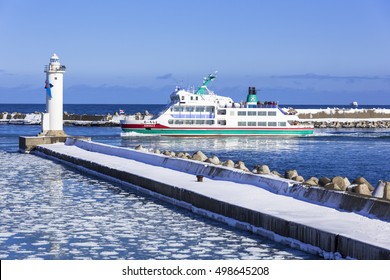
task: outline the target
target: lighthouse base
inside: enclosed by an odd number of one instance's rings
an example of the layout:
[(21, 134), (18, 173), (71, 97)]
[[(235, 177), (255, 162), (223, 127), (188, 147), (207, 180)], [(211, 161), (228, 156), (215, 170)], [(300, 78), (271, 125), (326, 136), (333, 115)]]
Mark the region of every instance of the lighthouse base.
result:
[(92, 139), (90, 137), (76, 136), (77, 137), (71, 136), (43, 136), (37, 135), (39, 136), (20, 136), (19, 139), (19, 152), (24, 153), (29, 153), (34, 150), (37, 146), (45, 144), (52, 144), (61, 142), (65, 142), (67, 138), (72, 138), (81, 139), (89, 141)]
[(49, 130), (45, 131), (46, 130), (42, 131), (42, 132), (38, 134), (38, 136), (42, 136), (57, 137), (67, 137), (68, 135), (62, 130)]

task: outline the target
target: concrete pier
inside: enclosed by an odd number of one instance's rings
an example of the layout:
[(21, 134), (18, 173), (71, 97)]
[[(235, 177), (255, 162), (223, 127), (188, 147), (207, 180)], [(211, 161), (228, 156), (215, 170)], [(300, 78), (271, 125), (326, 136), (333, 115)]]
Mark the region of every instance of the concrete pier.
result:
[[(390, 224), (386, 217), (366, 217), (372, 214), (369, 209), (365, 212), (361, 201), (357, 198), (346, 207), (353, 208), (351, 204), (357, 204), (364, 215), (323, 206), (289, 196), (275, 193), (277, 189), (284, 190), (295, 187), (289, 180), (272, 178), (268, 176), (249, 174), (215, 166), (179, 159), (90, 142), (74, 140), (67, 140), (67, 145), (60, 143), (37, 146), (36, 154), (63, 162), (79, 169), (113, 180), (131, 184), (134, 189), (156, 196), (186, 208), (194, 212), (258, 234), (308, 252), (327, 258), (390, 259)], [(366, 207), (381, 209), (389, 209), (390, 204), (382, 200), (370, 199)], [(204, 176), (203, 181), (199, 182), (194, 173)], [(346, 204), (345, 200), (338, 198), (338, 205)], [(149, 164), (152, 159), (156, 164)], [(326, 197), (323, 192), (319, 197)]]

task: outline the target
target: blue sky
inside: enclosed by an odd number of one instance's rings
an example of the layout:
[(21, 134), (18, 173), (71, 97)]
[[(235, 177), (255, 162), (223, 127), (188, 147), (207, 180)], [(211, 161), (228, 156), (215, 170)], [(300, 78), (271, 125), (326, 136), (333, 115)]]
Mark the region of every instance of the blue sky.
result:
[(284, 104), (345, 104), (355, 100), (362, 104), (390, 104), (390, 0), (324, 0), (320, 1), (286, 0), (199, 0), (195, 1), (177, 0), (124, 0), (96, 1), (0, 0), (0, 103), (45, 103), (43, 65), (48, 64), (51, 53), (57, 53), (62, 63), (66, 66), (64, 99), (66, 103), (165, 103), (175, 86), (198, 86), (205, 75), (218, 70), (218, 77), (211, 86), (218, 94), (231, 96), (238, 101), (244, 99), (248, 86), (255, 86), (260, 89), (260, 100), (276, 100)]

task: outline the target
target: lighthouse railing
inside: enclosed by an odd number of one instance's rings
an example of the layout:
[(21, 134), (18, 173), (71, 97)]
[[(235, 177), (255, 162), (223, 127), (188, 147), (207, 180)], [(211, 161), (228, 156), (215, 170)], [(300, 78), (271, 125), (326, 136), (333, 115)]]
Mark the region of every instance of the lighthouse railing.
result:
[(63, 65), (57, 66), (49, 65), (45, 65), (44, 70), (44, 72), (55, 71), (65, 71), (66, 69), (67, 68)]

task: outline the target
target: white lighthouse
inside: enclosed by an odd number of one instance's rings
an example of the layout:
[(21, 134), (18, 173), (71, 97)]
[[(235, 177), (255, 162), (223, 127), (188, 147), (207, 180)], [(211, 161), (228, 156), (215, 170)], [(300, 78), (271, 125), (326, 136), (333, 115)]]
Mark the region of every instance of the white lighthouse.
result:
[[(60, 64), (59, 58), (56, 54), (52, 54), (49, 65), (46, 65), (44, 71), (46, 74), (45, 86), (46, 92), (46, 113), (42, 113), (42, 131), (36, 136), (19, 136), (19, 151), (25, 153), (29, 153), (37, 148), (37, 146), (44, 144), (52, 144), (66, 141), (69, 137), (63, 130), (63, 74), (65, 73), (66, 67)], [(90, 141), (91, 139), (87, 137), (75, 136), (74, 138)]]
[(59, 57), (54, 53), (50, 59), (49, 65), (46, 65), (44, 71), (46, 74), (45, 88), (46, 90), (46, 113), (42, 115), (42, 131), (40, 135), (45, 136), (65, 136), (63, 129), (63, 75), (65, 71), (66, 67), (60, 64)]

